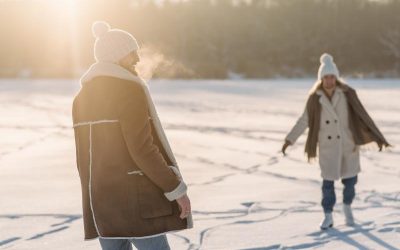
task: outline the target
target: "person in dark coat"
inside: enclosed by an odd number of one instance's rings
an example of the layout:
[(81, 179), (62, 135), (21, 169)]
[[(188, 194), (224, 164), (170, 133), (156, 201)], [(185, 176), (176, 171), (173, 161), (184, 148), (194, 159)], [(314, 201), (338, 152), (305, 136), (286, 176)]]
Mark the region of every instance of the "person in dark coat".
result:
[(81, 79), (81, 89), (74, 99), (72, 111), (76, 148), (77, 166), (81, 182), (85, 240), (98, 238), (103, 250), (132, 250), (132, 244), (139, 249), (169, 249), (166, 233), (193, 227), (190, 203), (187, 193), (187, 187), (181, 175), (175, 159), (158, 117), (146, 84), (136, 73), (135, 66), (140, 59), (137, 53), (139, 47), (134, 37), (125, 31), (113, 29), (105, 22), (95, 22), (93, 26), (93, 32), (96, 38), (94, 49), (96, 63), (91, 66)]

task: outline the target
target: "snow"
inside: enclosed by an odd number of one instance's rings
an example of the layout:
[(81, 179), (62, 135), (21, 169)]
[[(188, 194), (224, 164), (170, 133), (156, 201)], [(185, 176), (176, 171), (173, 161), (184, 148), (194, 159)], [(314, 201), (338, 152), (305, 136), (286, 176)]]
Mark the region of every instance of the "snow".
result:
[[(308, 91), (313, 83), (313, 79), (237, 80), (154, 80), (150, 84), (157, 108), (189, 188), (189, 193), (192, 203), (195, 228), (167, 236), (173, 249), (396, 249), (400, 249), (400, 150), (396, 147), (381, 153), (374, 150), (362, 152), (362, 169), (357, 186), (357, 196), (353, 206), (357, 227), (346, 227), (341, 209), (342, 185), (336, 181), (337, 203), (334, 213), (335, 228), (322, 232), (317, 228), (323, 214), (320, 205), (320, 189), (321, 181), (318, 164), (307, 164), (303, 152), (305, 136), (301, 137), (296, 145), (288, 149), (289, 156), (284, 157), (279, 154), (283, 139), (303, 110)], [(0, 249), (41, 249), (100, 249), (98, 240), (83, 241), (80, 182), (75, 163), (75, 152), (71, 119), (71, 101), (79, 86), (77, 80), (28, 80), (2, 79), (0, 83), (0, 136)], [(358, 89), (359, 96), (389, 141), (394, 145), (400, 144), (400, 81), (396, 79), (372, 79), (362, 80), (348, 79), (350, 84)]]

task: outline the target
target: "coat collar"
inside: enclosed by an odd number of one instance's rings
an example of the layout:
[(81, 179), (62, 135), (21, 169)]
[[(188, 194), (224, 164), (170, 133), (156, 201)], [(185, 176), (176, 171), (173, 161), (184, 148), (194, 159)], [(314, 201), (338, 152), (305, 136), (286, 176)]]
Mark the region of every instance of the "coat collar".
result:
[(98, 76), (109, 76), (126, 80), (132, 81), (140, 84), (144, 86), (148, 86), (147, 85), (143, 79), (133, 74), (129, 71), (117, 64), (104, 62), (98, 62), (93, 64), (89, 67), (89, 68), (80, 79), (81, 86), (84, 86), (85, 83), (89, 81)]
[(343, 92), (342, 88), (338, 87), (336, 87), (334, 94), (332, 98), (332, 101), (329, 101), (328, 97), (324, 94), (323, 90), (320, 89), (316, 91), (316, 94), (320, 96), (319, 101), (328, 111), (336, 120), (338, 118), (336, 113), (335, 108), (339, 102), (342, 97), (343, 99)]

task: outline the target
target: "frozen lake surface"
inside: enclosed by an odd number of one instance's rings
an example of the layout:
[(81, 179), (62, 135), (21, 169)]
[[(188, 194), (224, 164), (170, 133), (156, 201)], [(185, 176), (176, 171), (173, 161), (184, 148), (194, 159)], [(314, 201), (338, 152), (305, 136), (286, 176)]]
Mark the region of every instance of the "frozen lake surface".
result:
[[(400, 249), (400, 150), (397, 146), (379, 154), (376, 150), (364, 151), (361, 156), (362, 170), (357, 187), (357, 195), (353, 208), (358, 225), (354, 228), (345, 226), (341, 206), (341, 183), (336, 183), (338, 202), (334, 212), (335, 228), (321, 232), (318, 225), (323, 216), (320, 204), (320, 192), (321, 180), (318, 165), (307, 163), (303, 154), (305, 135), (300, 138), (297, 144), (289, 149), (287, 157), (282, 157), (279, 151), (285, 136), (303, 110), (309, 89), (314, 80), (296, 79), (291, 80), (198, 80), (194, 81), (178, 80), (154, 80), (149, 84), (160, 116), (184, 177), (189, 186), (189, 193), (192, 203), (195, 228), (167, 236), (173, 249), (376, 249)], [(75, 152), (71, 116), (71, 102), (79, 87), (78, 82), (73, 80), (14, 80), (2, 79), (0, 83), (0, 198), (0, 249), (26, 250), (100, 249), (98, 240), (83, 241), (83, 232), (80, 183), (75, 161)], [(390, 143), (400, 145), (400, 80), (370, 80), (349, 80), (349, 84), (357, 89), (362, 101)]]

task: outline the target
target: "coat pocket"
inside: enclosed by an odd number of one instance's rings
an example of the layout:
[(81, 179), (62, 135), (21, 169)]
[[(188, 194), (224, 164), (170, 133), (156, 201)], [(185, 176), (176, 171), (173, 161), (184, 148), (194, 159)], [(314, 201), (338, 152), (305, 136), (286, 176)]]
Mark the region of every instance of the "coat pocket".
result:
[(139, 177), (138, 194), (138, 200), (140, 212), (141, 217), (146, 219), (149, 218), (154, 218), (171, 215), (173, 214), (172, 204), (165, 196), (162, 190), (158, 187), (147, 177), (144, 175)]

